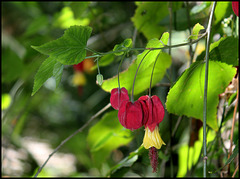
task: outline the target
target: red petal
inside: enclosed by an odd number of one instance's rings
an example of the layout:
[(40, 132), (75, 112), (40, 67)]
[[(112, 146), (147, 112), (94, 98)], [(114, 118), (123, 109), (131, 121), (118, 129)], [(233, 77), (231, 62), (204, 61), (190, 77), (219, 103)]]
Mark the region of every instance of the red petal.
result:
[(110, 102), (113, 108), (117, 110), (118, 110), (122, 102), (126, 100), (129, 101), (129, 98), (127, 89), (123, 87), (124, 88), (118, 89), (120, 88), (116, 88), (112, 89), (110, 98)]
[[(163, 120), (164, 116), (164, 108), (159, 98), (155, 95), (150, 98), (147, 94), (146, 96), (139, 97), (139, 101), (145, 101), (147, 108), (148, 112), (148, 116), (147, 121), (145, 116), (144, 115), (143, 124), (146, 126), (144, 127), (148, 127), (152, 132), (158, 124)], [(146, 112), (145, 115), (147, 115)]]
[(74, 70), (79, 71), (83, 71), (83, 61), (75, 65), (73, 65)]
[(138, 100), (140, 103), (142, 108), (143, 118), (143, 125), (145, 125), (147, 123), (149, 114), (148, 113), (148, 107), (145, 100)]
[(139, 101), (135, 101), (134, 103), (130, 102), (123, 101), (119, 109), (118, 116), (120, 123), (126, 128), (132, 130), (138, 129), (138, 128), (142, 127), (143, 124), (142, 123), (143, 116), (141, 104)]
[(160, 99), (159, 98), (159, 97), (155, 95), (150, 98), (152, 98), (153, 106), (153, 115), (154, 115), (153, 117), (157, 119), (156, 121), (159, 125), (160, 121), (161, 123), (164, 117), (165, 111)]
[(232, 8), (234, 12), (238, 17), (239, 15), (239, 2), (237, 1), (232, 1)]

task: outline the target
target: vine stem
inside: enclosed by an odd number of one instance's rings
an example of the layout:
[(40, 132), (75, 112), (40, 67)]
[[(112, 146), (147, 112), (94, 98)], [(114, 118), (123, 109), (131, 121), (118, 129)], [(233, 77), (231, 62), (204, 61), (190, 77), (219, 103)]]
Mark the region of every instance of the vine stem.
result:
[(211, 32), (211, 26), (213, 18), (214, 12), (216, 6), (216, 2), (214, 0), (213, 4), (209, 19), (208, 26), (206, 32), (207, 32), (206, 45), (206, 54), (205, 58), (206, 62), (205, 69), (205, 76), (204, 93), (203, 111), (203, 177), (206, 178), (207, 170), (207, 154), (206, 137), (206, 130), (207, 112), (207, 98), (208, 80), (208, 75), (209, 57), (210, 40)]
[(119, 75), (122, 64), (123, 61), (126, 54), (127, 53), (124, 53), (121, 60), (119, 65), (117, 75), (118, 73), (118, 81), (119, 91), (120, 89), (120, 75)]
[[(133, 51), (138, 50), (136, 51), (149, 50), (149, 48), (128, 48), (124, 50), (111, 51), (103, 53), (102, 52), (98, 52), (94, 51), (96, 54), (97, 55), (93, 55), (85, 57), (85, 59), (99, 57), (104, 56), (106, 55), (120, 52)], [(166, 45), (164, 47), (156, 48), (151, 48), (151, 50), (157, 50), (168, 49), (175, 48), (188, 45), (196, 43), (202, 39), (207, 35), (207, 30), (206, 32), (202, 34), (199, 38), (190, 42), (184, 43), (173, 45), (170, 46)], [(87, 46), (85, 49), (90, 51), (93, 52), (92, 48), (91, 51)]]
[(133, 83), (132, 91), (131, 100), (132, 104), (134, 101), (134, 87), (137, 74), (138, 71), (142, 62), (147, 55), (152, 49), (151, 48), (149, 49), (148, 47), (149, 50), (144, 56), (140, 62), (136, 71)]
[(61, 147), (68, 141), (78, 133), (83, 131), (82, 130), (86, 128), (90, 123), (91, 122), (97, 117), (104, 112), (109, 108), (111, 107), (111, 104), (110, 103), (108, 104), (98, 112), (89, 119), (82, 127), (77, 130), (63, 141), (59, 144), (61, 145), (58, 145), (54, 151), (49, 155), (47, 159), (43, 164), (38, 170), (34, 177), (35, 178), (36, 178), (43, 168), (47, 163), (49, 160), (59, 149)]

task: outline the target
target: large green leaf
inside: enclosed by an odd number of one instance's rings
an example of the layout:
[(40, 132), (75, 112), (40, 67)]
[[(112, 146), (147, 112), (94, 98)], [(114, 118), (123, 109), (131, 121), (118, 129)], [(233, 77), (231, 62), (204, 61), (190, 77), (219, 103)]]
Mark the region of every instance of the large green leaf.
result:
[(102, 162), (106, 160), (106, 159), (114, 149), (118, 148), (119, 146), (128, 144), (132, 139), (131, 133), (133, 133), (129, 130), (124, 128), (120, 123), (117, 116), (118, 111), (115, 111), (115, 110), (105, 114), (100, 121), (95, 124), (89, 131), (87, 139), (90, 150), (93, 157), (94, 163), (97, 167), (100, 167)]
[[(144, 50), (142, 53), (137, 56), (137, 66), (138, 66), (141, 62), (141, 67), (139, 68), (142, 70), (144, 70), (154, 63), (155, 60), (157, 56), (162, 50), (154, 50), (149, 52), (149, 50)], [(169, 37), (169, 33), (168, 32), (164, 32), (162, 36), (160, 40), (159, 40), (155, 38), (150, 40), (147, 45), (146, 48), (160, 48), (165, 46), (166, 45), (167, 45)], [(142, 60), (143, 58), (145, 59), (142, 62)], [(145, 56), (146, 54), (148, 55), (146, 56)]]
[[(192, 117), (203, 120), (203, 105), (204, 93), (205, 71), (205, 64), (202, 60), (201, 62), (196, 62), (191, 65), (190, 68), (185, 71), (174, 85), (170, 90), (167, 98), (166, 107), (169, 113), (173, 113), (179, 115), (185, 115), (189, 117)], [(207, 124), (216, 131), (218, 129), (217, 122), (217, 107), (219, 100), (218, 95), (224, 92), (225, 89), (230, 82), (234, 76), (236, 72), (235, 68), (227, 64), (215, 61), (209, 61), (208, 91), (207, 96)]]
[(48, 55), (61, 63), (65, 65), (70, 65), (77, 64), (84, 60), (86, 56), (86, 51), (85, 49), (87, 44), (87, 40), (88, 40), (91, 34), (92, 30), (92, 28), (87, 26), (71, 26), (71, 27), (67, 29), (62, 37), (56, 40), (47, 43), (40, 46), (32, 46), (32, 49), (33, 48), (41, 53)]
[[(153, 61), (148, 67), (148, 68), (141, 69), (142, 65), (140, 67), (139, 71), (138, 71), (135, 83), (134, 92), (135, 95), (140, 93), (149, 88), (150, 84), (150, 80), (153, 66)], [(171, 56), (170, 56), (166, 53), (160, 53), (160, 54), (156, 63), (153, 75), (152, 84), (152, 88), (157, 83), (163, 78), (167, 68), (171, 65)], [(131, 93), (133, 84), (134, 77), (137, 69), (137, 63), (135, 60), (129, 67), (126, 71), (120, 73), (120, 83), (121, 87), (125, 87), (128, 90), (129, 94)], [(105, 80), (104, 81), (102, 85), (102, 89), (108, 92), (110, 92), (113, 88), (117, 88), (118, 86), (118, 81), (117, 76), (114, 76), (113, 78)]]
[[(239, 49), (238, 51), (239, 46), (238, 44), (239, 40), (237, 38), (231, 37), (222, 37), (217, 41), (211, 44), (210, 47), (209, 59), (214, 61), (218, 61), (226, 63), (234, 66), (238, 66)], [(202, 60), (203, 60), (206, 53), (204, 50), (197, 58), (197, 61)]]
[[(137, 68), (141, 61), (142, 61), (136, 78), (134, 90), (134, 94), (138, 94), (149, 88), (151, 75), (154, 63), (157, 57), (158, 55), (158, 57), (154, 71), (153, 76), (152, 82), (152, 86), (153, 86), (162, 79), (164, 75), (166, 70), (171, 64), (171, 58), (167, 53), (163, 53), (162, 50), (153, 50), (149, 52), (149, 50), (145, 50), (140, 54), (138, 55), (136, 60), (132, 63), (126, 71), (120, 73), (120, 86), (126, 88), (130, 95), (132, 88), (134, 79)], [(156, 38), (150, 40), (147, 45), (146, 48), (158, 48), (163, 47), (165, 43), (166, 44), (168, 43), (169, 33), (167, 33), (167, 32), (162, 35), (161, 40), (156, 39)], [(101, 86), (105, 91), (110, 92), (113, 88), (117, 88), (118, 86), (118, 80), (117, 76), (113, 76), (115, 77), (108, 79), (104, 81), (102, 86)], [(144, 55), (146, 57), (143, 59)]]
[(168, 15), (168, 2), (141, 2), (136, 4), (138, 5), (138, 6), (133, 17), (131, 19), (133, 22), (135, 27), (147, 37), (147, 39), (158, 38), (159, 38), (161, 34), (165, 31), (165, 27), (158, 24), (161, 19)]

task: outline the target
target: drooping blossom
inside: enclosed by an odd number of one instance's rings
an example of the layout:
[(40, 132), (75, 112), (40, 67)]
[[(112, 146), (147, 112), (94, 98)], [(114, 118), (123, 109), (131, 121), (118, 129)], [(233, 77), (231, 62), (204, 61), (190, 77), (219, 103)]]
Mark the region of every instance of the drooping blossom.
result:
[(147, 116), (143, 119), (145, 128), (145, 133), (143, 141), (143, 146), (147, 149), (149, 149), (149, 156), (153, 170), (153, 172), (157, 172), (158, 160), (158, 154), (157, 149), (161, 149), (162, 145), (166, 145), (162, 139), (159, 132), (159, 123), (163, 121), (164, 115), (164, 108), (159, 98), (155, 95), (151, 97), (147, 96), (143, 96), (138, 99), (138, 101), (141, 101), (142, 106), (143, 104), (143, 109), (147, 110), (148, 112), (148, 116)]
[(128, 92), (126, 88), (122, 87), (121, 89), (117, 88), (112, 89), (111, 91), (110, 102), (113, 108), (117, 110), (119, 110), (121, 103), (126, 100), (126, 101), (130, 101), (129, 100)]
[(159, 127), (158, 129), (159, 123), (163, 121), (165, 110), (164, 112), (164, 108), (159, 98), (155, 95), (151, 97), (150, 97), (147, 95), (139, 98), (138, 101), (141, 101), (145, 103), (145, 108), (147, 108), (148, 112), (148, 116), (142, 121), (144, 121), (145, 131), (145, 135), (143, 141), (143, 146), (147, 149), (151, 148), (149, 147), (154, 147), (158, 149), (160, 149), (163, 144), (165, 145), (165, 144), (161, 138), (160, 134), (159, 133)]

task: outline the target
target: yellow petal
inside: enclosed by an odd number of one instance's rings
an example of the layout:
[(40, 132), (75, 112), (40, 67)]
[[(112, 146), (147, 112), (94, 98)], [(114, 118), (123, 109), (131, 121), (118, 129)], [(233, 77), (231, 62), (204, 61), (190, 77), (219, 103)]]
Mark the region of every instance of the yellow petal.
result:
[(86, 79), (85, 75), (81, 72), (75, 72), (75, 73), (72, 79), (72, 82), (74, 86), (84, 86), (86, 83)]
[(145, 135), (143, 141), (143, 146), (147, 149), (151, 148), (149, 147), (154, 147), (158, 149), (160, 149), (162, 145), (166, 145), (162, 139), (160, 135), (158, 126), (157, 125), (152, 133), (148, 127), (146, 127), (145, 131)]

